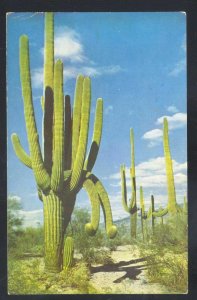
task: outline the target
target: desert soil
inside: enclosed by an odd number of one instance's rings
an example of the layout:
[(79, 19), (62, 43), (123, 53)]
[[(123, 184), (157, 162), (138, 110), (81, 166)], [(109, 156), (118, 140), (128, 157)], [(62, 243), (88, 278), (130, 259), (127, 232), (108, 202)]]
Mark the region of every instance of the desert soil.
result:
[(146, 258), (141, 257), (137, 246), (131, 246), (119, 246), (116, 251), (112, 251), (111, 256), (113, 260), (114, 264), (102, 265), (92, 265), (91, 270), (91, 276), (90, 283), (102, 294), (108, 293), (115, 294), (168, 294), (170, 293), (167, 288), (156, 283), (149, 283), (147, 277), (147, 269), (152, 267), (147, 264)]

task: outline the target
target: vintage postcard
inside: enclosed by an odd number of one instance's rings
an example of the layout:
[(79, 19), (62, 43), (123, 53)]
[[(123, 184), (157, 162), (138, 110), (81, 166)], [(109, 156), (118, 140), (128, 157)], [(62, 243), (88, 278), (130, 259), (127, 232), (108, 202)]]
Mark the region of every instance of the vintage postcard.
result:
[(7, 14), (7, 123), (8, 197), (7, 201), (8, 243), (8, 291), (9, 295), (75, 294), (186, 294), (188, 289), (187, 144), (187, 135), (186, 12), (15, 12)]

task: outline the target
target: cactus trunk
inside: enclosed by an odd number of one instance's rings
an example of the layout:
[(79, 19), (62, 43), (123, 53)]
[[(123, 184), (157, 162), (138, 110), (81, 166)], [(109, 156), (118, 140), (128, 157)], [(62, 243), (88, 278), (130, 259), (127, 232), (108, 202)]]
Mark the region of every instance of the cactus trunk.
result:
[(163, 133), (163, 141), (164, 151), (166, 170), (167, 179), (168, 195), (168, 209), (169, 213), (176, 213), (177, 211), (176, 195), (175, 188), (174, 180), (173, 167), (170, 150), (168, 132), (168, 125), (167, 118), (164, 118)]
[(62, 248), (64, 233), (64, 215), (63, 202), (61, 198), (57, 197), (53, 192), (48, 195), (43, 197), (44, 211), (44, 233), (45, 255), (45, 269), (50, 272), (59, 272), (62, 267)]

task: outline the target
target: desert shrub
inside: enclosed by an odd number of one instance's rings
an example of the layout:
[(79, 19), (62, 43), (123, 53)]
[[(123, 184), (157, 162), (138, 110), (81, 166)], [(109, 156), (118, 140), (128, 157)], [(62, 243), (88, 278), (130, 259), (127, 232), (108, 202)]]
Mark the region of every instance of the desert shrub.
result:
[(124, 224), (120, 224), (118, 227), (118, 231), (116, 237), (114, 239), (110, 239), (105, 236), (104, 239), (104, 246), (109, 248), (111, 251), (115, 251), (116, 250), (118, 246), (123, 245), (127, 245), (131, 243), (130, 233), (129, 235), (128, 230), (128, 226), (127, 226)]
[(89, 280), (90, 274), (88, 267), (84, 262), (80, 262), (76, 264), (72, 268), (68, 270), (64, 270), (61, 272), (56, 274), (48, 273), (44, 273), (44, 264), (43, 259), (33, 258), (35, 259), (17, 260), (10, 260), (8, 266), (8, 290), (9, 294), (13, 295), (34, 294), (69, 294), (96, 293), (96, 290), (89, 284)]
[(149, 242), (145, 244), (139, 244), (140, 248), (141, 255), (146, 256), (147, 258), (147, 264), (148, 266), (147, 271), (148, 277), (151, 282), (156, 282), (166, 286), (169, 290), (175, 293), (187, 293), (188, 277), (188, 261), (187, 252), (188, 248), (187, 227), (187, 219), (186, 215), (181, 214), (177, 214), (176, 216), (166, 218), (165, 224), (156, 224), (153, 235), (151, 232)]
[(109, 262), (110, 258), (110, 253), (109, 249), (102, 249), (105, 245), (105, 241), (104, 237), (106, 234), (103, 229), (98, 229), (95, 235), (96, 236), (88, 236), (84, 229), (86, 222), (87, 224), (90, 220), (90, 215), (88, 211), (89, 210), (84, 209), (76, 208), (73, 214), (72, 220), (67, 232), (68, 235), (72, 235), (74, 239), (74, 243), (75, 251), (81, 254), (84, 261), (89, 264), (94, 263), (102, 263)]

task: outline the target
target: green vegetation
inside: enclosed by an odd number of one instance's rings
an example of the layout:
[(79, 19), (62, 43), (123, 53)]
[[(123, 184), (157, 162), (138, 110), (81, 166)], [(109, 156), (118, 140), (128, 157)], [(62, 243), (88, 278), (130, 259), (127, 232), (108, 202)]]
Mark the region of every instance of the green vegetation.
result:
[(147, 269), (148, 279), (152, 282), (162, 283), (160, 284), (167, 286), (169, 290), (175, 293), (186, 293), (188, 286), (188, 242), (187, 238), (188, 234), (187, 221), (187, 216), (182, 214), (178, 214), (175, 218), (166, 217), (165, 224), (155, 224), (154, 234), (151, 234), (149, 240), (146, 244), (139, 244), (140, 250), (142, 255), (147, 257), (147, 264), (151, 266), (151, 267)]
[(32, 95), (29, 50), (29, 41), (27, 36), (23, 35), (20, 39), (20, 73), (27, 135), (29, 144), (30, 156), (25, 152), (20, 143), (19, 137), (15, 134), (12, 135), (13, 146), (16, 154), (21, 162), (33, 170), (34, 175), (38, 190), (39, 199), (43, 202), (44, 214), (45, 266), (47, 271), (54, 272), (58, 272), (62, 270), (63, 264), (63, 258), (64, 236), (74, 208), (77, 194), (81, 188), (85, 188), (90, 198), (92, 209), (92, 214), (91, 221), (85, 225), (86, 230), (89, 235), (94, 235), (99, 225), (100, 207), (101, 205), (104, 212), (105, 218), (106, 230), (109, 237), (112, 238), (116, 235), (116, 227), (113, 225), (111, 209), (108, 196), (102, 184), (96, 176), (91, 172), (96, 160), (99, 148), (102, 133), (103, 103), (102, 99), (97, 99), (93, 137), (90, 151), (86, 158), (88, 138), (91, 98), (91, 87), (90, 78), (79, 75), (76, 82), (73, 113), (70, 104), (70, 98), (68, 95), (64, 96), (63, 85), (63, 64), (61, 60), (54, 61), (54, 26), (53, 13), (45, 13), (45, 40), (44, 63), (44, 94), (41, 100), (43, 111), (43, 151), (44, 155), (42, 156), (38, 133), (35, 119)]

